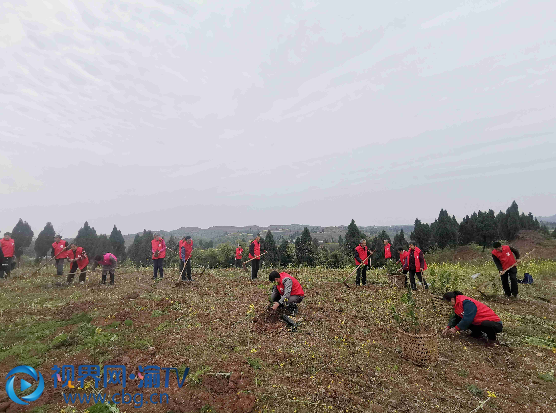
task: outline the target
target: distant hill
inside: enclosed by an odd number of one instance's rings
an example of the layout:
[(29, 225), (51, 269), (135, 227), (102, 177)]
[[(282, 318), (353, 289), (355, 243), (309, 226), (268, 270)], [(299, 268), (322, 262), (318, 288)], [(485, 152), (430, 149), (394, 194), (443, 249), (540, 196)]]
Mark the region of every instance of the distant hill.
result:
[(547, 222), (556, 223), (556, 213), (555, 215), (547, 217), (538, 217), (536, 218), (540, 221)]
[[(183, 227), (172, 231), (158, 230), (152, 232), (159, 232), (166, 240), (172, 235), (177, 238), (181, 238), (186, 235), (191, 236), (194, 240), (202, 239), (206, 241), (212, 240), (215, 245), (226, 243), (234, 244), (239, 240), (246, 242), (252, 240), (255, 234), (260, 232), (263, 237), (269, 229), (277, 241), (283, 238), (293, 241), (296, 237), (300, 236), (304, 228), (307, 227), (311, 233), (312, 237), (322, 242), (334, 243), (338, 241), (339, 236), (344, 237), (347, 230), (347, 226), (337, 226), (327, 227), (296, 224), (291, 224), (287, 225), (271, 225), (267, 227), (261, 227), (256, 225), (240, 227), (228, 226), (217, 226), (204, 229), (197, 227)], [(378, 226), (358, 227), (367, 235), (373, 236), (385, 230), (393, 240), (394, 235), (403, 228), (407, 240), (409, 240), (409, 236), (413, 229), (413, 225), (398, 225), (396, 226)], [(127, 248), (132, 244), (136, 234), (124, 235), (125, 244)]]

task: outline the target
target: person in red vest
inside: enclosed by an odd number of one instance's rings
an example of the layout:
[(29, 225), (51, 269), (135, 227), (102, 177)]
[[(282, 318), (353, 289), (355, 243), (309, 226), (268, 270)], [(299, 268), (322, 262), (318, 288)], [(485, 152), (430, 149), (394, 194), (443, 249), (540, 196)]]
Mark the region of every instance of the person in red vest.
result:
[(243, 249), (239, 243), (235, 251), (235, 256), (236, 266), (237, 268), (241, 268), (241, 263), (242, 259)]
[(114, 285), (115, 271), (117, 264), (117, 257), (111, 253), (107, 253), (103, 255), (95, 255), (92, 270), (93, 272), (97, 266), (102, 266), (102, 284), (106, 284), (107, 273), (111, 274), (110, 275), (110, 285)]
[(187, 236), (182, 239), (179, 244), (180, 252), (180, 268), (181, 280), (186, 280), (186, 274), (188, 281), (192, 281), (191, 274), (191, 259), (193, 247), (193, 241), (190, 236)]
[(164, 239), (159, 235), (161, 234), (155, 233), (153, 239), (151, 243), (152, 247), (153, 271), (153, 280), (157, 280), (158, 272), (161, 280), (163, 277), (163, 269), (164, 259), (166, 255), (166, 245)]
[[(519, 263), (520, 254), (518, 250), (512, 247), (506, 245), (502, 246), (500, 242), (494, 242), (493, 244), (492, 257), (501, 277), (502, 284), (506, 297), (511, 298), (509, 297), (517, 298), (518, 294), (517, 271), (516, 265)], [(509, 278), (511, 282), (511, 289), (508, 280)]]
[(269, 282), (276, 282), (271, 295), (270, 300), (273, 304), (271, 308), (274, 310), (281, 306), (286, 307), (294, 317), (297, 313), (298, 309), (297, 305), (302, 302), (304, 295), (304, 291), (301, 285), (297, 279), (285, 272), (280, 273), (276, 271), (272, 271), (269, 275)]
[(356, 285), (359, 286), (361, 282), (364, 287), (366, 284), (366, 274), (367, 268), (370, 268), (370, 257), (374, 251), (369, 250), (366, 245), (366, 239), (361, 239), (359, 245), (355, 249), (354, 253), (355, 263), (358, 267), (356, 277)]
[[(249, 252), (249, 259), (252, 259), (251, 264), (252, 262), (252, 272), (251, 279), (253, 280), (257, 278), (257, 275), (260, 268), (260, 259), (262, 246), (260, 234), (257, 234), (256, 238), (250, 243)], [(266, 252), (263, 248), (263, 253)]]
[(391, 249), (391, 245), (388, 240), (384, 240), (384, 255), (385, 259), (389, 259), (392, 258)]
[(480, 302), (464, 295), (458, 291), (448, 292), (443, 295), (443, 299), (451, 303), (454, 309), (454, 313), (442, 335), (454, 334), (460, 331), (471, 330), (471, 336), (477, 338), (482, 338), (484, 332), (487, 336), (487, 345), (492, 346), (498, 341), (496, 335), (502, 331), (503, 325), (499, 317), (491, 308)]
[(67, 257), (70, 263), (70, 271), (67, 277), (67, 282), (72, 283), (78, 268), (80, 270), (79, 279), (79, 283), (84, 283), (86, 279), (87, 268), (89, 261), (86, 252), (82, 247), (78, 247), (75, 243), (71, 243), (69, 252)]
[(425, 279), (422, 275), (427, 268), (427, 265), (423, 253), (417, 246), (415, 241), (409, 241), (409, 250), (407, 254), (407, 266), (409, 274), (411, 288), (415, 291), (416, 289), (415, 276), (417, 275), (418, 279), (423, 285), (425, 289), (429, 289)]
[(51, 257), (55, 258), (55, 263), (57, 271), (57, 275), (63, 275), (64, 263), (68, 255), (69, 246), (66, 241), (62, 239), (61, 235), (56, 234), (54, 238), (54, 242), (52, 245)]
[(5, 271), (6, 277), (10, 276), (14, 260), (15, 246), (15, 241), (11, 237), (10, 233), (6, 232), (3, 237), (0, 241), (0, 245), (4, 257), (2, 262), (0, 264), (0, 278), (4, 278), (3, 274)]
[(407, 287), (407, 283), (408, 265), (408, 260), (409, 252), (404, 250), (403, 247), (398, 247), (398, 251), (400, 259), (399, 260), (402, 266), (402, 272), (405, 276), (404, 286)]

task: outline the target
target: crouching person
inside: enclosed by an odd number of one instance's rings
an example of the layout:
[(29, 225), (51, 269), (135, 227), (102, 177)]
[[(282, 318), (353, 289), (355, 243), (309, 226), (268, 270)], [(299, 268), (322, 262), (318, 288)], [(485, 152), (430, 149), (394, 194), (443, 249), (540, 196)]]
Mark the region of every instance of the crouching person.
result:
[(70, 263), (70, 271), (67, 277), (67, 282), (72, 283), (78, 268), (80, 271), (79, 278), (79, 282), (84, 283), (86, 279), (87, 268), (89, 261), (86, 252), (83, 247), (79, 247), (74, 243), (72, 243), (68, 252), (67, 257)]
[(102, 284), (106, 284), (107, 273), (111, 274), (110, 275), (110, 285), (114, 285), (115, 271), (117, 264), (117, 257), (111, 253), (106, 253), (104, 256), (100, 255), (95, 256), (93, 265), (92, 270), (94, 271), (98, 265), (102, 267)]
[(280, 273), (273, 271), (269, 275), (269, 282), (276, 282), (271, 295), (271, 302), (273, 302), (272, 309), (275, 310), (282, 306), (287, 308), (294, 317), (297, 313), (297, 305), (304, 299), (304, 292), (302, 287), (298, 280), (297, 280), (292, 276), (284, 272)]
[(491, 308), (480, 302), (464, 295), (458, 291), (444, 293), (443, 299), (451, 303), (454, 309), (454, 313), (447, 327), (443, 332), (443, 335), (455, 334), (456, 332), (470, 329), (472, 337), (478, 338), (482, 338), (484, 332), (487, 336), (487, 346), (493, 346), (498, 343), (496, 335), (502, 331), (503, 327), (501, 320)]

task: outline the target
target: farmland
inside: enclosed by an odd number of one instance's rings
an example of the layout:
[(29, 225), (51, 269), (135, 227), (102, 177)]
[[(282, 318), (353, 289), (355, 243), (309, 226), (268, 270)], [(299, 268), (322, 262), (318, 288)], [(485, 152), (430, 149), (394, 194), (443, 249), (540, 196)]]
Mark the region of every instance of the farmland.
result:
[[(556, 412), (556, 387), (553, 379), (556, 356), (556, 262), (545, 259), (532, 259), (523, 264), (518, 273), (529, 272), (535, 277), (534, 285), (520, 286), (520, 299), (516, 301), (500, 298), (501, 287), (488, 253), (476, 248), (466, 262), (439, 254), (430, 256), (428, 280), (432, 287), (428, 292), (421, 290), (410, 295), (415, 304), (414, 328), (422, 332), (440, 332), (445, 326), (452, 308), (436, 298), (447, 290), (457, 288), (491, 306), (505, 323), (499, 346), (492, 349), (462, 333), (454, 338), (438, 337), (439, 362), (419, 367), (402, 357), (398, 336), (407, 311), (407, 291), (393, 287), (384, 268), (370, 270), (365, 288), (346, 287), (340, 282), (351, 270), (331, 270), (323, 268), (295, 268), (290, 271), (301, 281), (307, 294), (299, 315), (303, 321), (296, 332), (289, 332), (283, 322), (267, 315), (269, 283), (266, 279), (269, 269), (261, 270), (259, 282), (250, 283), (247, 273), (232, 269), (207, 270), (192, 283), (177, 284), (178, 270), (170, 268), (161, 282), (152, 283), (150, 269), (118, 268), (115, 287), (99, 286), (100, 273), (90, 274), (88, 284), (64, 286), (49, 267), (39, 275), (29, 276), (34, 268), (22, 268), (1, 283), (0, 370), (2, 377), (16, 365), (29, 365), (38, 369), (45, 378), (45, 393), (28, 407), (12, 404), (7, 397), (0, 401), (0, 411), (67, 412), (136, 411), (132, 404), (108, 407), (63, 404), (62, 388), (54, 389), (50, 369), (55, 365), (124, 365), (132, 372), (142, 364), (191, 370), (182, 389), (173, 382), (164, 391), (170, 396), (167, 406), (142, 404), (142, 412), (391, 412), (469, 412), (482, 405), (483, 412)], [(126, 392), (136, 393), (138, 381), (127, 381)], [(121, 392), (121, 386), (110, 385), (107, 393)], [(396, 321), (393, 312), (401, 314), (402, 322)]]

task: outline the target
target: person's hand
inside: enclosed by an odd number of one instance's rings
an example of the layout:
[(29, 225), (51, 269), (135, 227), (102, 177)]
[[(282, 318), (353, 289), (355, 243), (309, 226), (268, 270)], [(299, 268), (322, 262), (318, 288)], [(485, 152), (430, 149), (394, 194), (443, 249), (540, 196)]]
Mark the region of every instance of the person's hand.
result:
[(456, 331), (455, 327), (451, 327), (453, 328), (446, 328), (443, 333), (443, 335), (453, 335), (457, 333), (457, 329)]
[(522, 261), (519, 259), (518, 259), (516, 260), (516, 264), (518, 264)]
[(499, 275), (502, 275), (506, 272), (502, 270), (503, 271), (499, 271)]
[(273, 308), (271, 309), (275, 311), (279, 306), (279, 302), (275, 302), (272, 307)]

